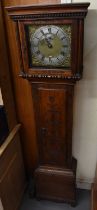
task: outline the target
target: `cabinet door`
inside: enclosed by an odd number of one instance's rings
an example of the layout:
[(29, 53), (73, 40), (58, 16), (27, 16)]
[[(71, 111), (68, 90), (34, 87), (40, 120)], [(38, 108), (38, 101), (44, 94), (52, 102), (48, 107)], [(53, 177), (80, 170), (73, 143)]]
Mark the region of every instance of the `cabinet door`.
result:
[(49, 85), (44, 84), (40, 84), (34, 85), (33, 83), (32, 88), (33, 95), (36, 123), (36, 128), (38, 141), (39, 155), (39, 160), (40, 164), (45, 165), (61, 166), (67, 166), (70, 164), (72, 155), (71, 153), (72, 144), (71, 146), (72, 138), (72, 113), (73, 91), (73, 87), (69, 85), (57, 85), (47, 84)]

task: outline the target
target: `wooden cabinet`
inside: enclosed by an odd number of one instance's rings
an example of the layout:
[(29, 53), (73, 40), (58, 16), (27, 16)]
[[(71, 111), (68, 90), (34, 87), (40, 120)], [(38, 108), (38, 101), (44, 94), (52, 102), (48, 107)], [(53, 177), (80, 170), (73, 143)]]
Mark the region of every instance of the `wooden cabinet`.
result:
[(23, 196), (26, 185), (26, 179), (24, 166), (21, 149), (19, 134), (20, 127), (21, 127), (20, 125), (16, 125), (13, 130), (12, 130), (8, 136), (5, 141), (0, 148), (0, 196), (4, 210), (18, 210), (21, 200)]

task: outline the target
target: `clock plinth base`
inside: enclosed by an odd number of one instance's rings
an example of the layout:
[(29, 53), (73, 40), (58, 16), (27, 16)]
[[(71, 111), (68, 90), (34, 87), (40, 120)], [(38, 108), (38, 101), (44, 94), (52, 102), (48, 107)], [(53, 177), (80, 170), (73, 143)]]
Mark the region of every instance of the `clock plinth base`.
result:
[(35, 170), (35, 176), (36, 194), (37, 199), (45, 199), (52, 200), (60, 202), (65, 202), (70, 203), (73, 205), (77, 204), (76, 203), (76, 170), (77, 162), (74, 158), (73, 160), (72, 167), (71, 169), (65, 168), (51, 167), (45, 166), (41, 166)]

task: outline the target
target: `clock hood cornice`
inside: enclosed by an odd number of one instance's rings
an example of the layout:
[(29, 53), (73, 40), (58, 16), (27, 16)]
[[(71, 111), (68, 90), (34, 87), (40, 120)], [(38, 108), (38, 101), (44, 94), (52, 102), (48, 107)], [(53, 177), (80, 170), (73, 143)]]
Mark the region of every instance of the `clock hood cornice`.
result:
[[(51, 79), (55, 80), (58, 79), (72, 81), (70, 80), (76, 81), (81, 79), (82, 78), (83, 68), (83, 51), (84, 23), (84, 19), (88, 11), (88, 8), (90, 4), (89, 2), (85, 3), (81, 3), (61, 4), (51, 4), (40, 5), (42, 4), (34, 5), (36, 4), (31, 5), (6, 7), (8, 14), (13, 21), (15, 21), (16, 33), (16, 37), (18, 49), (18, 55), (20, 59), (21, 63), (19, 74), (21, 77), (29, 80), (42, 79)], [(38, 65), (36, 66), (33, 65), (29, 58), (29, 45), (27, 28), (26, 26), (30, 24), (32, 24), (32, 27), (46, 25), (46, 24), (53, 25), (61, 25), (68, 25), (72, 28), (71, 33), (71, 62), (69, 67), (67, 68), (66, 66), (58, 68), (52, 66), (49, 69), (46, 65), (41, 68)]]
[(60, 18), (85, 18), (86, 14), (87, 14), (88, 8), (90, 4), (89, 2), (85, 3), (80, 3), (62, 4), (48, 4), (42, 5), (43, 4), (34, 5), (36, 4), (30, 5), (16, 6), (6, 7), (7, 10), (9, 15), (13, 20), (18, 21), (16, 20), (33, 19), (38, 19), (39, 17), (39, 21), (41, 19), (50, 19), (54, 18), (54, 17), (59, 19)]

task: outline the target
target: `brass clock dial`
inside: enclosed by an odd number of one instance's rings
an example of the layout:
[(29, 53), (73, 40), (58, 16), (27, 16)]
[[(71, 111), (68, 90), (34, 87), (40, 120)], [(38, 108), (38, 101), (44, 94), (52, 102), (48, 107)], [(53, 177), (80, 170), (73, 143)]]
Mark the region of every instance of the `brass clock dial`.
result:
[(67, 26), (67, 30), (67, 31), (58, 26), (54, 25), (44, 25), (46, 26), (41, 26), (37, 28), (36, 29), (32, 34), (30, 30), (30, 49), (32, 57), (32, 64), (35, 66), (39, 66), (55, 67), (70, 67), (71, 46), (71, 39), (69, 32), (67, 32), (69, 29), (70, 31), (70, 26)]

